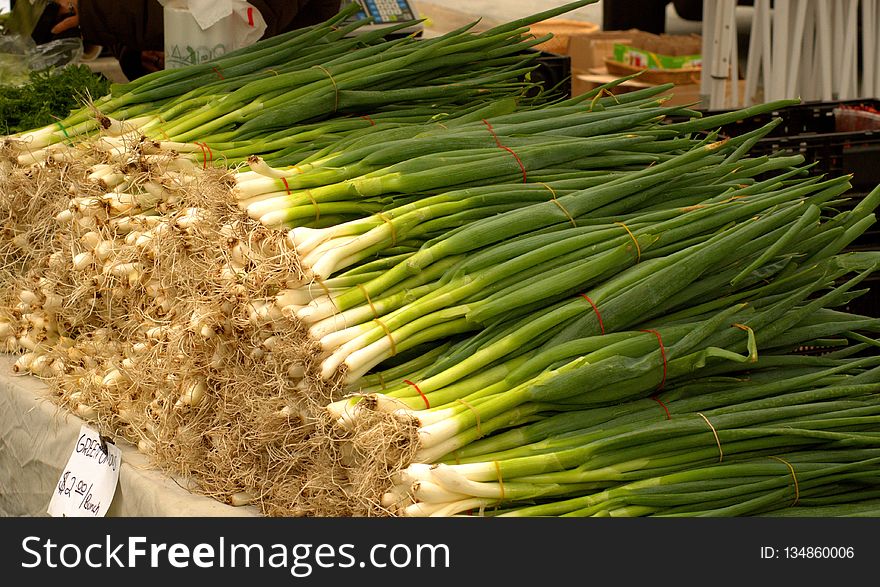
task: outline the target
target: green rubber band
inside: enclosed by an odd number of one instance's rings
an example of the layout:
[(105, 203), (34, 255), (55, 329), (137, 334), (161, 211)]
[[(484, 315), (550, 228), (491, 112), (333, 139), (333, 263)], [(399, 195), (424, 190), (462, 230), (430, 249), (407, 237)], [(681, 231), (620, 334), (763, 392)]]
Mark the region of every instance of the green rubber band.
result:
[(56, 122), (55, 124), (57, 125), (67, 139), (71, 139), (65, 128), (61, 123), (62, 122)]

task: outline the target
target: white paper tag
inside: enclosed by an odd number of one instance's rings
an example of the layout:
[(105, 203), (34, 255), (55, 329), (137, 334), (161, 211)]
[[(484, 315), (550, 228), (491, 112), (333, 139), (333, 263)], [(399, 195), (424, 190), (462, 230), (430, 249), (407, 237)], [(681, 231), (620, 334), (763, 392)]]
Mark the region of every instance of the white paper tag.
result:
[(121, 450), (112, 443), (106, 443), (106, 453), (102, 445), (100, 434), (83, 424), (72, 454), (66, 465), (56, 486), (48, 507), (48, 515), (56, 517), (100, 517), (106, 514), (116, 490), (122, 458)]

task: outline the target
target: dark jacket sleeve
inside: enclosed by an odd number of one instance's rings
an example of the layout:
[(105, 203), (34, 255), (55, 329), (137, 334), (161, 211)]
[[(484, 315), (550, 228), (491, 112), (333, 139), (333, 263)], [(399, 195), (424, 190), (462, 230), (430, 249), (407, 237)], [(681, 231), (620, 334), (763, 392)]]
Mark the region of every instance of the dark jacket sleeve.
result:
[[(157, 0), (79, 0), (79, 26), (87, 43), (109, 47), (124, 46), (137, 51), (147, 50), (160, 51), (164, 48), (163, 9)], [(266, 31), (262, 37), (271, 37), (284, 32), (312, 25), (326, 20), (339, 12), (341, 0), (250, 0), (266, 22)]]
[(85, 42), (104, 46), (110, 48), (126, 47), (136, 50), (164, 50), (163, 7), (157, 0), (80, 0), (78, 4), (79, 24)]
[[(135, 50), (163, 50), (163, 6), (156, 0), (79, 0), (80, 29), (86, 42), (112, 48), (122, 46)], [(263, 38), (321, 22), (338, 13), (341, 4), (340, 0), (249, 0), (266, 20), (267, 28)]]
[(319, 23), (328, 19), (339, 12), (341, 5), (341, 0), (248, 0), (259, 11), (268, 26), (263, 38), (270, 37), (285, 32)]

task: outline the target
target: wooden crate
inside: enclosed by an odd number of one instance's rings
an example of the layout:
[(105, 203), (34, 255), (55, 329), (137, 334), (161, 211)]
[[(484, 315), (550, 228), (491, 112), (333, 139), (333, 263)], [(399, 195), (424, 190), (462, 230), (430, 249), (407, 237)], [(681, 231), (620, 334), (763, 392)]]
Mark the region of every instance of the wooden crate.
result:
[(625, 31), (598, 31), (585, 35), (581, 35), (571, 38), (569, 46), (569, 52), (573, 71), (587, 73), (592, 69), (604, 67), (605, 60), (614, 55), (614, 44), (627, 44), (631, 42), (636, 31), (635, 29)]
[(651, 84), (673, 83), (682, 85), (687, 84), (700, 83), (701, 68), (663, 69), (646, 69), (619, 62), (609, 58), (605, 60), (605, 66), (609, 74), (619, 77), (622, 77), (641, 72), (637, 80)]
[(553, 38), (534, 47), (539, 50), (562, 55), (569, 55), (570, 45), (572, 39), (594, 33), (600, 29), (599, 25), (587, 21), (563, 19), (550, 19), (530, 25), (530, 33), (539, 38), (549, 33), (553, 34)]

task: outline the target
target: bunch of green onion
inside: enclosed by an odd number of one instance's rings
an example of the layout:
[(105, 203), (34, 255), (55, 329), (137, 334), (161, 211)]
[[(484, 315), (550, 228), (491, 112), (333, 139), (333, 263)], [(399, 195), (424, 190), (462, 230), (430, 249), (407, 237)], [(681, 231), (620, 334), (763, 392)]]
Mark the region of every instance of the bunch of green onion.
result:
[[(520, 96), (531, 84), (526, 80), (538, 53), (529, 49), (548, 39), (528, 35), (528, 24), (558, 15), (592, 1), (584, 0), (505, 24), (481, 33), (471, 33), (472, 24), (437, 38), (421, 40), (411, 36), (395, 39), (388, 37), (414, 23), (409, 21), (361, 32), (370, 19), (347, 21), (358, 9), (350, 4), (325, 22), (272, 37), (203, 64), (157, 72), (112, 88), (111, 93), (49, 126), (9, 137), (6, 142), (21, 152), (21, 162), (39, 162), (84, 138), (100, 136), (100, 144), (119, 157), (147, 138), (146, 152), (171, 148), (188, 159), (241, 160), (258, 153), (294, 160), (330, 144), (321, 139), (338, 132), (360, 130), (383, 123), (383, 129), (414, 119), (420, 122), (445, 111), (467, 110), (502, 97)], [(317, 126), (313, 121), (344, 114), (366, 116)], [(382, 112), (390, 105), (407, 112)], [(382, 114), (376, 122), (369, 115), (374, 112)]]

